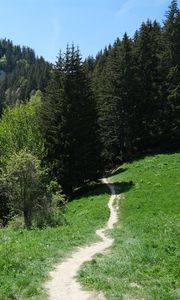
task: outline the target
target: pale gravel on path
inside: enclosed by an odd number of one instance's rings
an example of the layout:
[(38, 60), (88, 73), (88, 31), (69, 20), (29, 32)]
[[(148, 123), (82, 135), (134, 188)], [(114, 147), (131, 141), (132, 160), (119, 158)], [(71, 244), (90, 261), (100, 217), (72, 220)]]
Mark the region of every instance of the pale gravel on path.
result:
[(85, 262), (89, 261), (94, 255), (103, 251), (111, 246), (113, 242), (112, 238), (106, 236), (104, 232), (107, 229), (112, 229), (114, 224), (117, 222), (117, 210), (113, 204), (116, 197), (114, 186), (111, 184), (109, 184), (107, 179), (102, 179), (103, 183), (107, 184), (111, 192), (111, 196), (108, 203), (108, 206), (110, 210), (110, 216), (107, 224), (105, 228), (97, 230), (96, 233), (103, 240), (90, 246), (85, 246), (77, 249), (77, 251), (69, 258), (63, 262), (58, 265), (54, 270), (50, 272), (50, 279), (45, 285), (49, 296), (49, 300), (104, 300), (105, 298), (102, 294), (98, 294), (95, 292), (83, 291), (80, 285), (77, 281), (75, 277), (81, 266)]

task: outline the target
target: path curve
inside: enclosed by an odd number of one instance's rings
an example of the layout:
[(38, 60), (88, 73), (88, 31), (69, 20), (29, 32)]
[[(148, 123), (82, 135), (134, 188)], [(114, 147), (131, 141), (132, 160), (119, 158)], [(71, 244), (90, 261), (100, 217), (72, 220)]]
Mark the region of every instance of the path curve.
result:
[(112, 229), (114, 224), (117, 222), (117, 210), (113, 204), (116, 197), (115, 190), (113, 184), (108, 183), (108, 179), (101, 179), (103, 183), (107, 184), (111, 192), (111, 195), (108, 204), (110, 211), (110, 215), (109, 219), (105, 228), (97, 230), (96, 233), (103, 240), (90, 246), (85, 246), (77, 249), (77, 251), (69, 258), (63, 262), (58, 265), (54, 270), (50, 272), (50, 280), (45, 284), (45, 288), (48, 290), (49, 300), (91, 300), (89, 299), (96, 300), (94, 299), (101, 300), (105, 299), (102, 294), (98, 294), (94, 292), (83, 291), (80, 285), (77, 281), (75, 277), (81, 266), (85, 262), (89, 261), (94, 255), (103, 251), (111, 246), (113, 242), (113, 239), (109, 237), (104, 233), (106, 229)]

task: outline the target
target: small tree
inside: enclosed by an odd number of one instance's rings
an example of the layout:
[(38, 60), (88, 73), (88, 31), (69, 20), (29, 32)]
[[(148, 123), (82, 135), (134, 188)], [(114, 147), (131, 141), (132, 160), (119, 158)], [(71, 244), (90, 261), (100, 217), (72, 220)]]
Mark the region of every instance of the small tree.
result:
[(45, 196), (45, 190), (43, 186), (43, 179), (45, 175), (46, 171), (41, 168), (40, 161), (35, 156), (28, 152), (27, 153), (24, 149), (17, 154), (12, 155), (8, 161), (5, 169), (1, 175), (1, 184), (6, 186), (6, 191), (12, 210), (16, 213), (22, 212), (24, 217), (24, 221), (25, 225), (29, 228), (32, 224), (33, 210), (42, 199), (44, 199), (43, 192)]

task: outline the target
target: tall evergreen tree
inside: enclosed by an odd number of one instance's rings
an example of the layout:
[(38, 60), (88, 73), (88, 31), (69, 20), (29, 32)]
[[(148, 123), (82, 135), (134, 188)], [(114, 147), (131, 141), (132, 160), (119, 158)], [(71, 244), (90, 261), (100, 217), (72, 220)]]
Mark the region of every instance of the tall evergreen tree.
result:
[(96, 134), (96, 112), (94, 100), (86, 74), (83, 68), (79, 51), (72, 46), (70, 49), (69, 45), (64, 56), (60, 54), (58, 60), (54, 69), (52, 78), (47, 89), (44, 100), (44, 108), (42, 112), (42, 124), (43, 134), (46, 142), (47, 150), (47, 158), (51, 164), (53, 173), (58, 179), (66, 193), (70, 193), (72, 189), (81, 185), (84, 181), (96, 178), (98, 171), (98, 144)]
[(177, 3), (177, 1), (173, 0), (170, 5), (167, 13), (166, 14), (166, 19), (164, 23), (163, 34), (164, 32), (165, 49), (165, 53), (164, 58), (165, 56), (166, 76), (166, 85), (167, 97), (169, 105), (169, 110), (167, 114), (167, 118), (169, 127), (168, 130), (170, 134), (170, 140), (175, 141), (180, 138), (180, 129), (179, 131), (180, 125), (180, 12)]
[(121, 157), (119, 141), (120, 129), (119, 113), (118, 106), (119, 98), (114, 92), (115, 88), (114, 83), (116, 74), (113, 71), (112, 66), (115, 54), (114, 50), (108, 49), (106, 48), (102, 54), (99, 54), (93, 76), (93, 88), (95, 95), (97, 104), (98, 112), (99, 135), (102, 149), (101, 154), (104, 166), (109, 167), (113, 167), (114, 163), (120, 161)]
[(139, 82), (140, 83), (139, 90), (139, 100), (137, 103), (138, 118), (137, 122), (139, 123), (139, 147), (142, 149), (155, 145), (162, 134), (162, 127), (164, 114), (163, 111), (163, 105), (164, 95), (163, 88), (162, 84), (163, 80), (162, 58), (163, 49), (161, 27), (156, 21), (152, 22), (148, 20), (147, 23), (143, 23), (138, 34), (137, 38), (135, 42), (135, 50), (136, 60), (138, 64)]
[(116, 74), (116, 80), (115, 84), (116, 88), (116, 96), (118, 97), (120, 122), (120, 141), (119, 141), (121, 149), (123, 159), (126, 159), (131, 156), (134, 150), (136, 135), (136, 126), (137, 118), (136, 111), (137, 93), (138, 81), (137, 83), (136, 67), (134, 58), (133, 53), (133, 44), (132, 40), (128, 38), (126, 32), (119, 47), (117, 47), (117, 56), (116, 61), (114, 66), (114, 70)]
[(136, 66), (134, 62), (133, 51), (133, 44), (126, 34), (125, 34), (122, 41), (116, 40), (113, 47), (109, 47), (98, 60), (94, 74), (94, 88), (98, 105), (98, 119), (100, 130), (100, 137), (102, 145), (102, 157), (106, 166), (112, 166), (116, 163), (131, 156), (135, 145), (135, 136), (136, 121), (135, 117), (136, 113), (137, 86)]

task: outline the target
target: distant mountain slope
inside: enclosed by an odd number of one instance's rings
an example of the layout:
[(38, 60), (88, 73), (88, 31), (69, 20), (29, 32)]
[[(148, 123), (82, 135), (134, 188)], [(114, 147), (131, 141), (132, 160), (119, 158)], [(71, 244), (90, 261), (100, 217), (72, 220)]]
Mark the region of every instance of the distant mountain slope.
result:
[(43, 57), (37, 57), (32, 49), (28, 47), (22, 47), (13, 45), (12, 41), (4, 39), (0, 39), (0, 109), (2, 109), (2, 106), (7, 104), (12, 105), (18, 100), (24, 100), (28, 98), (37, 90), (43, 91), (47, 83), (49, 76), (51, 67), (49, 63), (45, 61)]

